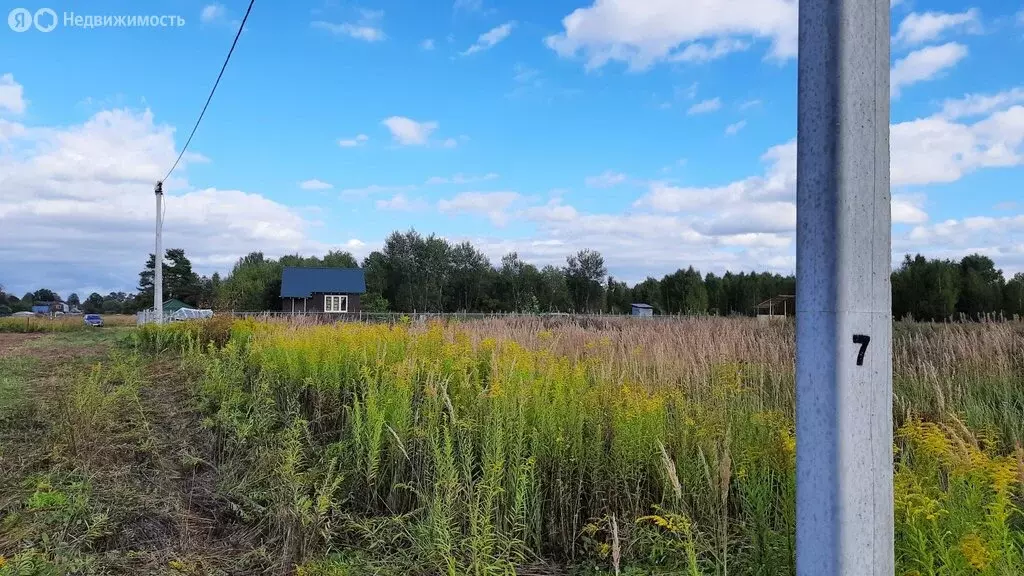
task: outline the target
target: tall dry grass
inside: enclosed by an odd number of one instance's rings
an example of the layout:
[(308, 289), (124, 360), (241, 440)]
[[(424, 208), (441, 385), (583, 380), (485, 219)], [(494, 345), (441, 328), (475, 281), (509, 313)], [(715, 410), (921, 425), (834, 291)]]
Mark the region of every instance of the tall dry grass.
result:
[[(67, 315), (65, 316), (49, 317), (41, 316), (0, 318), (0, 333), (37, 333), (60, 332), (70, 332), (82, 330), (95, 330), (95, 327), (85, 324), (81, 315)], [(104, 326), (112, 326), (123, 327), (136, 325), (136, 318), (131, 315), (103, 315)]]
[[(309, 326), (292, 321), (183, 324), (137, 331), (138, 345), (180, 348), (220, 442), (220, 462), (227, 488), (244, 513), (268, 526), (268, 537), (283, 548), (282, 566), (306, 564), (311, 573), (363, 573), (370, 568), (405, 574), (512, 574), (526, 566), (565, 564), (618, 573), (724, 574), (793, 574), (795, 462), (792, 324), (704, 318), (655, 321), (630, 319), (590, 321), (511, 318), (458, 324)], [(1015, 574), (1023, 561), (1024, 519), (1018, 513), (1024, 452), (1016, 450), (1024, 432), (1024, 328), (1020, 324), (934, 325), (897, 323), (893, 334), (897, 556), (901, 574)], [(324, 560), (329, 550), (343, 554)]]

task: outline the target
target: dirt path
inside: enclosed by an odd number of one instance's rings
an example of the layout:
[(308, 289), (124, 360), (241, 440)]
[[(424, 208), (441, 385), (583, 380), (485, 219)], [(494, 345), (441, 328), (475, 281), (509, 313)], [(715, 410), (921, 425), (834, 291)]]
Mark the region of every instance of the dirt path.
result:
[(141, 517), (137, 527), (144, 533), (160, 533), (160, 548), (155, 555), (165, 562), (175, 562), (185, 573), (206, 574), (263, 574), (272, 562), (259, 553), (259, 534), (257, 530), (246, 526), (231, 512), (230, 504), (217, 495), (217, 472), (213, 465), (214, 438), (202, 425), (187, 382), (174, 362), (156, 360), (146, 367), (148, 384), (140, 390), (141, 402), (153, 442), (151, 483), (158, 503), (158, 514)]
[[(0, 406), (19, 410), (17, 417), (0, 419), (0, 559), (24, 561), (28, 554), (66, 570), (72, 565), (88, 565), (105, 574), (243, 575), (267, 573), (274, 560), (261, 546), (259, 531), (242, 523), (218, 494), (212, 434), (202, 426), (186, 377), (174, 359), (130, 359), (112, 357), (118, 336), (111, 331), (64, 334), (0, 334), (0, 368), (17, 368), (19, 372), (3, 381), (9, 397)], [(56, 512), (33, 509), (31, 502), (42, 486), (81, 503), (70, 502)], [(86, 544), (76, 535), (54, 545), (42, 539), (73, 532), (102, 518), (103, 535)], [(98, 361), (112, 374), (96, 389), (81, 387)], [(141, 383), (126, 396), (116, 390), (127, 381), (120, 371), (141, 376)], [(87, 450), (67, 448), (69, 436), (91, 441)]]

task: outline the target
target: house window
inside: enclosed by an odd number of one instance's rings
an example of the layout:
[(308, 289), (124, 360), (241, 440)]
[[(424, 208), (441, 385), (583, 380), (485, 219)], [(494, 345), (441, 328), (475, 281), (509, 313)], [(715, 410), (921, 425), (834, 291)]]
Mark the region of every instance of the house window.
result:
[(331, 313), (347, 313), (347, 295), (325, 295), (324, 311)]

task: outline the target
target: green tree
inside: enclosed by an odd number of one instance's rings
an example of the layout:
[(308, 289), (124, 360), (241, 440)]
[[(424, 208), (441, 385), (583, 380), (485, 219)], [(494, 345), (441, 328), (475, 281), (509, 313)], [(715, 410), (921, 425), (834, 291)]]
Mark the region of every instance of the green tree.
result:
[(475, 311), (482, 309), (482, 300), (489, 287), (490, 276), (492, 271), (491, 265), (486, 256), (475, 248), (468, 242), (463, 242), (452, 247), (450, 251), (450, 258), (451, 262), (447, 295), (448, 303), (446, 309), (453, 312), (460, 311)]
[(88, 296), (82, 307), (84, 313), (91, 314), (100, 313), (103, 311), (104, 303), (103, 297), (99, 294), (94, 292)]
[(498, 271), (499, 283), (499, 292), (498, 297), (501, 302), (501, 310), (516, 312), (536, 312), (541, 304), (535, 292), (540, 284), (540, 272), (532, 265), (521, 260), (516, 252), (512, 252), (503, 257)]
[(655, 312), (660, 314), (665, 312), (665, 308), (663, 304), (660, 281), (652, 277), (647, 277), (646, 279), (633, 287), (632, 292), (632, 302), (649, 304), (653, 308)]
[(32, 295), (32, 300), (36, 302), (57, 302), (61, 301), (59, 295), (52, 291), (46, 288), (35, 291)]
[(81, 303), (79, 297), (77, 293), (72, 293), (68, 296), (67, 303), (68, 305), (74, 307), (79, 307)]
[(701, 314), (707, 312), (708, 304), (708, 295), (702, 279), (700, 273), (691, 266), (684, 270), (680, 270), (664, 277), (661, 283), (661, 292), (666, 311), (671, 314)]
[(725, 315), (730, 312), (726, 293), (725, 290), (723, 280), (710, 272), (705, 275), (704, 284), (707, 295), (708, 303), (708, 312), (717, 315)]
[(541, 311), (548, 312), (565, 312), (571, 309), (571, 299), (567, 281), (564, 271), (552, 265), (547, 265), (540, 270), (535, 291), (538, 299), (538, 306)]
[(566, 281), (574, 311), (578, 313), (588, 313), (602, 310), (604, 283), (607, 272), (603, 258), (599, 252), (588, 249), (584, 249), (566, 259), (565, 275)]
[(985, 314), (1001, 311), (1002, 292), (1005, 281), (1001, 270), (996, 269), (994, 263), (989, 257), (978, 254), (973, 254), (964, 257), (959, 264), (961, 284), (960, 293), (956, 307), (956, 311), (970, 318), (976, 319)]
[(631, 292), (629, 287), (626, 282), (616, 282), (613, 277), (609, 275), (605, 292), (605, 296), (606, 304), (605, 311), (612, 314), (626, 314), (631, 312)]
[(932, 321), (947, 319), (955, 313), (957, 304), (960, 299), (961, 280), (959, 267), (956, 263), (946, 260), (929, 260), (918, 254), (914, 257), (906, 255), (899, 268), (893, 272), (891, 279), (892, 288), (893, 316), (899, 319), (910, 317), (916, 320)]
[(1003, 306), (1007, 317), (1024, 316), (1024, 272), (1013, 275), (1015, 276), (1005, 284), (1003, 295)]
[(216, 299), (218, 307), (228, 310), (245, 311), (255, 311), (274, 310), (279, 309), (281, 266), (272, 259), (265, 258), (263, 252), (252, 252), (236, 262), (227, 278), (222, 281)]
[(320, 261), (318, 265), (325, 267), (358, 268), (359, 266), (357, 261), (351, 253), (344, 251), (329, 251)]

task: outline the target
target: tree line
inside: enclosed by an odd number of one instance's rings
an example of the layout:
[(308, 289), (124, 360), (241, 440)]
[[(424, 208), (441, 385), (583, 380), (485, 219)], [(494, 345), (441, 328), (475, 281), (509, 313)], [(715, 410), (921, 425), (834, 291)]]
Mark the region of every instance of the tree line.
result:
[[(240, 311), (279, 310), (282, 268), (290, 266), (323, 267), (362, 267), (368, 289), (361, 299), (364, 311), (416, 312), (629, 313), (632, 303), (649, 303), (657, 314), (753, 315), (757, 304), (776, 295), (795, 294), (795, 276), (764, 273), (702, 274), (691, 266), (657, 278), (651, 276), (631, 286), (608, 275), (604, 260), (598, 251), (582, 250), (567, 257), (563, 266), (548, 265), (538, 268), (511, 251), (494, 264), (469, 242), (452, 243), (433, 234), (426, 236), (414, 231), (391, 233), (380, 250), (372, 252), (360, 262), (349, 252), (331, 251), (322, 257), (287, 255), (274, 260), (257, 251), (240, 258), (223, 279), (216, 273), (209, 277), (196, 275), (183, 249), (167, 249), (163, 264), (165, 300), (175, 298), (195, 307)], [(978, 318), (985, 315), (1024, 316), (1024, 273), (1007, 280), (989, 257), (973, 254), (958, 261), (908, 256), (892, 274), (893, 314), (897, 319), (942, 320), (961, 317)], [(91, 294), (82, 304), (82, 312), (131, 313), (153, 306), (154, 257), (151, 253), (139, 277), (137, 293)], [(0, 292), (0, 313), (29, 309), (32, 301), (58, 300), (60, 296), (44, 289), (18, 297)], [(67, 303), (78, 306), (78, 295), (71, 294)]]
[(629, 313), (632, 303), (649, 303), (658, 314), (751, 314), (758, 302), (781, 293), (792, 294), (795, 287), (794, 277), (763, 273), (701, 274), (692, 267), (659, 278), (649, 277), (633, 286), (608, 275), (603, 255), (594, 250), (582, 250), (567, 257), (563, 266), (546, 265), (540, 268), (522, 259), (515, 251), (505, 255), (495, 264), (469, 242), (452, 243), (433, 234), (425, 236), (414, 230), (390, 234), (379, 251), (371, 252), (360, 264), (347, 252), (333, 252), (321, 259), (292, 255), (273, 260), (256, 251), (240, 259), (222, 282), (217, 302), (222, 308), (243, 311), (278, 309), (281, 271), (283, 266), (360, 266), (365, 272), (367, 291), (361, 302), (364, 311), (418, 312)]

